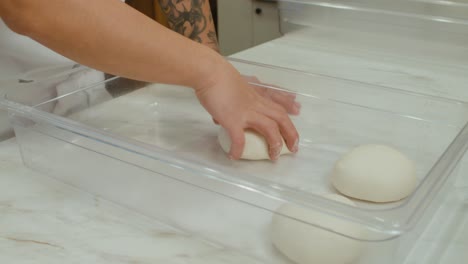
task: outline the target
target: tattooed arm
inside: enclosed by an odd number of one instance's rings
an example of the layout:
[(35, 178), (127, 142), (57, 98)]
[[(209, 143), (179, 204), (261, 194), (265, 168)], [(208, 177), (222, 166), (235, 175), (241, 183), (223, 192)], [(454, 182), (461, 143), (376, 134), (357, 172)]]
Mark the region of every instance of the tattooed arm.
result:
[(210, 7), (209, 0), (159, 0), (161, 7), (167, 18), (169, 26), (171, 29), (193, 40), (203, 44), (219, 52), (218, 42), (213, 19)]
[[(27, 36), (79, 63), (116, 75), (149, 82), (165, 83), (193, 87), (200, 102), (218, 123), (227, 130), (232, 141), (230, 156), (234, 159), (240, 158), (245, 142), (244, 129), (253, 129), (264, 135), (270, 147), (269, 151), (271, 159), (278, 159), (284, 140), (291, 151), (296, 152), (299, 136), (287, 113), (281, 106), (257, 93), (251, 89), (236, 69), (215, 51), (201, 44), (192, 41), (162, 26), (119, 1), (113, 0), (88, 1), (76, 0), (48, 0), (45, 6), (42, 1), (32, 0), (0, 0), (0, 16), (4, 22), (16, 32)], [(190, 35), (201, 30), (191, 30)], [(198, 34), (199, 38), (203, 40), (203, 35)]]

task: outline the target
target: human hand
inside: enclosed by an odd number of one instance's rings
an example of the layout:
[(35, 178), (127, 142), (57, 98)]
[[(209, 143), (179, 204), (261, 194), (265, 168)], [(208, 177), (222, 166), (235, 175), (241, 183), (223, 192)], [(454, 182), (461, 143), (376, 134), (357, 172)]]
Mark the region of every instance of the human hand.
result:
[(296, 94), (288, 92), (274, 89), (279, 87), (269, 84), (262, 83), (257, 77), (253, 76), (242, 76), (260, 95), (278, 104), (284, 108), (289, 114), (294, 115), (300, 115), (301, 104), (295, 100), (296, 98)]
[[(257, 77), (253, 76), (247, 76), (241, 75), (253, 89), (260, 95), (278, 104), (284, 108), (289, 114), (294, 115), (300, 115), (301, 104), (295, 100), (297, 96), (293, 93), (274, 89), (277, 88), (281, 88), (274, 85), (262, 83)], [(213, 120), (216, 124), (220, 124), (214, 118)]]
[[(289, 150), (296, 153), (298, 149), (299, 136), (295, 127), (289, 118), (287, 109), (291, 104), (291, 96), (287, 100), (279, 101), (285, 103), (284, 105), (276, 102), (270, 97), (261, 94), (251, 87), (233, 66), (226, 62), (212, 73), (211, 78), (201, 85), (195, 88), (198, 99), (205, 108), (220, 125), (226, 129), (231, 139), (232, 144), (229, 155), (233, 159), (239, 159), (242, 155), (245, 142), (244, 129), (252, 129), (264, 136), (269, 146), (269, 155), (272, 160), (278, 160), (284, 140)], [(276, 100), (282, 96), (275, 96)]]

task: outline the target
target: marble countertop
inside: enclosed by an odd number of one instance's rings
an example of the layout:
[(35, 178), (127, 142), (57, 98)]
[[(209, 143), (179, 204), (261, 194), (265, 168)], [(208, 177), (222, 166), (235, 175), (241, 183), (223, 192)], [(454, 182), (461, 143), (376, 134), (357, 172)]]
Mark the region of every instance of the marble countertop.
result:
[(23, 166), (15, 138), (0, 143), (0, 263), (13, 263), (17, 264), (36, 263), (119, 263), (123, 264), (138, 263), (163, 263), (167, 264), (198, 263), (236, 263), (245, 262), (242, 257), (222, 248), (217, 248), (157, 223), (153, 220), (60, 182), (50, 177), (33, 171)]
[[(373, 47), (364, 48), (369, 44), (385, 46), (389, 43), (399, 43), (389, 36), (380, 35), (375, 39), (370, 40), (373, 36), (363, 33), (340, 31), (332, 32), (328, 29), (312, 28), (307, 28), (290, 32), (277, 39), (233, 55), (235, 58), (302, 71), (375, 85), (382, 86), (456, 100), (468, 102), (468, 68), (466, 64), (468, 48), (464, 46), (444, 46), (439, 43), (434, 44), (416, 40), (408, 42), (410, 46), (394, 48), (402, 50), (406, 49), (407, 54), (402, 53), (397, 55), (386, 56), (389, 49), (376, 51)], [(468, 155), (464, 157), (460, 166), (461, 175), (456, 184), (465, 194), (465, 205), (454, 217), (453, 230), (439, 231), (440, 223), (446, 219), (443, 215), (433, 221), (419, 241), (405, 263), (409, 264), (426, 263), (442, 264), (455, 263), (465, 263), (468, 258), (468, 185)], [(433, 251), (430, 253), (426, 252), (428, 243)]]
[(468, 46), (444, 45), (437, 43), (429, 43), (423, 40), (397, 40), (387, 35), (379, 35), (336, 30), (317, 28), (310, 29), (306, 28), (288, 33), (282, 37), (233, 55), (236, 58), (273, 65), (324, 75), (410, 91), (423, 93), (446, 98), (468, 101), (468, 64)]
[[(15, 139), (0, 142), (0, 263), (175, 263), (237, 263), (244, 262), (240, 257), (222, 248), (213, 247), (161, 225), (146, 217), (135, 213), (24, 167)], [(436, 82), (450, 77), (437, 75), (428, 68), (419, 67), (419, 79), (411, 76), (415, 68), (408, 64), (409, 73), (399, 72), (395, 76), (387, 75), (383, 69), (396, 68), (395, 64), (387, 64), (366, 58), (358, 58), (341, 54), (333, 54), (335, 63), (330, 63), (327, 51), (312, 51), (305, 43), (309, 42), (307, 38), (302, 39), (295, 33), (238, 54), (238, 58), (267, 63), (346, 78), (354, 78), (361, 81), (372, 73), (372, 83), (416, 91), (420, 91), (432, 83), (430, 92), (435, 95), (468, 100), (468, 93), (461, 89), (458, 81), (444, 90)], [(454, 213), (452, 229), (438, 230), (439, 221), (446, 221), (443, 216), (434, 220), (419, 241), (406, 264), (432, 263), (437, 264), (463, 264), (468, 258), (468, 206), (465, 202), (465, 206)], [(352, 67), (337, 67), (340, 56), (345, 56)], [(455, 71), (450, 73), (466, 84), (468, 77)], [(463, 177), (457, 184), (468, 191), (468, 177)], [(433, 250), (426, 253), (428, 243)], [(406, 76), (399, 80), (396, 76)], [(450, 201), (445, 205), (450, 208)]]
[[(186, 263), (245, 263), (240, 256), (221, 248), (215, 248), (190, 237), (179, 233), (148, 218), (72, 187), (40, 173), (35, 172), (23, 166), (15, 139), (0, 142), (0, 250), (0, 263), (49, 263), (165, 263), (169, 264)], [(462, 264), (468, 257), (468, 204), (453, 217), (453, 230), (438, 230), (439, 221), (446, 221), (444, 217), (434, 221), (417, 245), (407, 264), (438, 263)], [(429, 255), (425, 250), (429, 243), (435, 250)], [(418, 251), (419, 246), (422, 250)]]

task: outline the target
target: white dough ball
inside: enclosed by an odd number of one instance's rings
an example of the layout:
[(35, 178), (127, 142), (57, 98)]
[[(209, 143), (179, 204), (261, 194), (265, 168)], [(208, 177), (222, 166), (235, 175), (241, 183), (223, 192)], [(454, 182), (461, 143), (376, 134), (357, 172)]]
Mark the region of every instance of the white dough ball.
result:
[(374, 202), (389, 202), (401, 200), (411, 194), (415, 188), (417, 181), (414, 163), (399, 151), (387, 146), (370, 144), (357, 147), (346, 154), (337, 162), (334, 168), (331, 179), (333, 186), (344, 195), (362, 200)]
[[(253, 160), (265, 160), (269, 159), (269, 149), (268, 144), (264, 137), (258, 133), (254, 131), (250, 130), (245, 130), (245, 143), (243, 152), (240, 159)], [(221, 147), (226, 153), (230, 152), (231, 145), (231, 141), (229, 135), (225, 129), (221, 127), (218, 134), (218, 140)], [(280, 155), (291, 153), (283, 139), (283, 147), (281, 151)]]
[[(288, 258), (298, 264), (345, 264), (352, 263), (357, 260), (362, 253), (363, 244), (364, 243), (346, 236), (362, 238), (366, 232), (356, 224), (331, 216), (289, 204), (285, 204), (278, 209), (277, 213), (292, 217), (290, 218), (275, 214), (272, 223), (272, 241), (276, 248)], [(327, 198), (353, 206), (356, 206), (351, 200), (339, 195), (334, 194), (332, 195), (327, 195)], [(317, 227), (313, 225), (318, 225), (325, 228)], [(302, 220), (297, 221), (291, 218)], [(333, 230), (334, 232), (329, 231), (325, 229)], [(347, 236), (339, 235), (346, 234)]]

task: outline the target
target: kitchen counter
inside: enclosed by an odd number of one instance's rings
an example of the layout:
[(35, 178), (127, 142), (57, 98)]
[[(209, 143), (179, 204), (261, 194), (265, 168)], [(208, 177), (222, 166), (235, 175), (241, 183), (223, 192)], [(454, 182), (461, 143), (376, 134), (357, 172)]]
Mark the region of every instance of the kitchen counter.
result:
[(197, 263), (236, 263), (245, 262), (242, 257), (222, 248), (216, 248), (206, 243), (157, 223), (153, 220), (65, 184), (45, 175), (33, 171), (23, 166), (15, 138), (0, 143), (0, 263), (24, 264), (29, 263), (123, 263), (161, 263), (168, 264)]
[[(385, 57), (375, 52), (368, 52), (361, 47), (366, 46), (358, 39), (371, 39), (368, 35), (356, 36), (355, 31), (351, 36), (347, 31), (337, 32), (330, 32), (317, 28), (311, 29), (308, 28), (290, 32), (279, 38), (233, 55), (235, 58), (297, 70), (322, 75), (331, 76), (344, 79), (413, 92), (426, 94), (456, 100), (468, 102), (468, 68), (465, 63), (467, 58), (468, 50), (466, 46), (446, 46), (413, 40), (407, 50), (414, 52), (415, 56), (405, 58), (404, 54)], [(443, 214), (431, 224), (408, 259), (406, 264), (429, 263), (439, 264), (452, 263), (465, 263), (468, 257), (468, 154), (460, 163), (460, 176), (455, 185), (463, 190), (465, 205), (454, 217), (453, 230), (438, 231), (440, 221), (446, 220)], [(448, 57), (443, 57), (428, 63), (425, 53), (438, 50), (450, 51)], [(383, 44), (390, 41), (385, 35), (381, 35), (373, 44)], [(430, 244), (433, 251), (429, 253), (418, 249), (423, 244)], [(450, 201), (446, 205), (450, 213)]]
[[(214, 248), (192, 237), (183, 235), (148, 218), (57, 181), (43, 174), (35, 172), (23, 166), (16, 141), (13, 139), (0, 143), (0, 263), (24, 264), (29, 263), (123, 263), (162, 263), (166, 264), (199, 263), (247, 263), (240, 256), (222, 248)], [(448, 220), (444, 215), (439, 215), (424, 234), (416, 246), (407, 264), (463, 264), (468, 258), (468, 203), (451, 217), (452, 227), (448, 230), (439, 230), (438, 222)], [(449, 201), (444, 204), (448, 211), (454, 206)], [(429, 244), (434, 250), (429, 253), (425, 250)]]
[[(316, 28), (308, 29), (308, 28), (290, 32), (279, 38), (247, 50), (237, 53), (232, 57), (319, 74), (415, 92), (464, 101), (468, 101), (468, 46), (446, 45), (418, 40), (402, 41), (383, 34), (378, 35), (327, 29)], [(390, 45), (394, 43), (395, 47)]]

